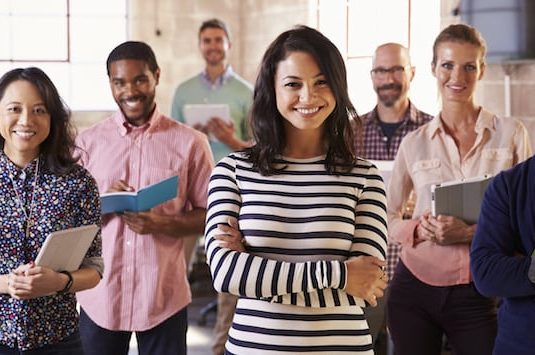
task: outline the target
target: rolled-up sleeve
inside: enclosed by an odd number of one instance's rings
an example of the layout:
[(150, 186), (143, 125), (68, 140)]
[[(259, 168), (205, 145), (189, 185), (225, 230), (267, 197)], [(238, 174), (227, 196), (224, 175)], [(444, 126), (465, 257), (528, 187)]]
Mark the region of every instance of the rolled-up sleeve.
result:
[(388, 229), (389, 239), (393, 242), (401, 244), (404, 247), (412, 247), (414, 243), (414, 230), (418, 224), (418, 220), (411, 220), (403, 219), (403, 215), (404, 207), (408, 199), (413, 188), (413, 185), (406, 156), (407, 152), (406, 141), (404, 140), (400, 145), (394, 164), (391, 178), (387, 190), (387, 205)]

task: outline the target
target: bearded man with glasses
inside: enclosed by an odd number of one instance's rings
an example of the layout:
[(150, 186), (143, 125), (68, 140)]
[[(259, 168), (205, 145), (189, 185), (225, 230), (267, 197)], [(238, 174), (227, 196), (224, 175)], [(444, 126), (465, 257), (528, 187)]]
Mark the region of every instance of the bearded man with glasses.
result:
[[(405, 135), (431, 120), (432, 116), (417, 109), (408, 97), (410, 84), (415, 74), (415, 68), (411, 64), (408, 48), (396, 43), (385, 43), (376, 48), (372, 63), (372, 68), (370, 72), (374, 90), (377, 95), (377, 104), (374, 109), (362, 117), (363, 128), (355, 143), (357, 154), (365, 159), (376, 160), (394, 160), (402, 139)], [(369, 307), (364, 310), (369, 323), (374, 345), (377, 351), (381, 344), (377, 342), (381, 329), (385, 329), (385, 310), (386, 296), (380, 299), (376, 308)], [(390, 281), (398, 261), (401, 248), (399, 244), (389, 243), (387, 253), (387, 262), (386, 273)], [(412, 210), (409, 203), (406, 212), (407, 219), (411, 217)]]

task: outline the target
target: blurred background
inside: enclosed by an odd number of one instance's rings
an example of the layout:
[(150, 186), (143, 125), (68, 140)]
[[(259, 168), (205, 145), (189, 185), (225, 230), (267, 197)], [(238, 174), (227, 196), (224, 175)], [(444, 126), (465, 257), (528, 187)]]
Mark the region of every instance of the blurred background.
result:
[[(198, 50), (198, 28), (203, 21), (215, 17), (226, 22), (231, 32), (230, 62), (237, 73), (253, 83), (260, 60), (268, 44), (281, 32), (297, 24), (303, 24), (319, 29), (337, 45), (346, 61), (350, 95), (359, 113), (365, 113), (374, 107), (376, 98), (370, 81), (371, 57), (376, 46), (386, 42), (398, 42), (409, 47), (416, 75), (411, 88), (411, 99), (421, 110), (436, 114), (440, 106), (435, 81), (431, 73), (432, 43), (440, 30), (451, 23), (465, 22), (474, 25), (483, 33), (488, 45), (488, 67), (476, 94), (478, 103), (500, 116), (520, 118), (524, 122), (535, 141), (535, 30), (535, 1), (528, 0), (207, 0), (0, 0), (0, 74), (15, 67), (39, 66), (49, 74), (72, 111), (75, 123), (80, 131), (117, 109), (110, 92), (105, 64), (109, 52), (120, 43), (127, 40), (146, 41), (155, 51), (161, 70), (160, 82), (157, 91), (157, 102), (161, 113), (168, 114), (175, 86), (204, 69), (204, 62)], [(208, 354), (215, 313), (208, 313), (205, 319), (201, 311), (215, 296), (202, 258), (194, 265), (191, 278), (194, 302), (189, 311), (191, 324), (188, 335), (190, 354)], [(137, 354), (134, 341), (131, 354)]]
[(450, 23), (463, 22), (475, 25), (483, 34), (489, 45), (488, 68), (478, 91), (478, 102), (497, 115), (517, 117), (525, 121), (530, 131), (534, 132), (535, 110), (535, 63), (533, 57), (535, 32), (531, 27), (535, 26), (533, 1), (524, 0), (226, 0), (0, 0), (0, 73), (15, 67), (37, 65), (50, 75), (73, 112), (76, 123), (82, 129), (116, 109), (109, 90), (105, 67), (106, 56), (116, 45), (126, 40), (140, 40), (152, 45), (163, 72), (157, 92), (158, 107), (164, 114), (169, 112), (171, 98), (176, 85), (202, 70), (204, 63), (198, 51), (197, 31), (201, 21), (217, 16), (229, 25), (232, 38), (230, 61), (235, 71), (253, 83), (258, 65), (266, 46), (281, 32), (297, 24), (303, 24), (319, 29), (337, 45), (346, 60), (351, 97), (359, 112), (364, 114), (374, 106), (375, 97), (369, 76), (372, 52), (377, 45), (386, 42), (398, 42), (408, 46), (417, 71), (411, 90), (411, 98), (420, 109), (435, 114), (440, 105), (430, 67), (433, 40), (440, 30)]

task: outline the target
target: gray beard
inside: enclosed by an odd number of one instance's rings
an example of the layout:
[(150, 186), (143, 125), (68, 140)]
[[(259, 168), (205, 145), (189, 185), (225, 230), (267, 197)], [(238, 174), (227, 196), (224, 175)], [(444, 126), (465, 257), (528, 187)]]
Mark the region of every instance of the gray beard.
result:
[(381, 96), (379, 93), (378, 97), (379, 101), (386, 107), (390, 107), (394, 106), (394, 104), (400, 100), (401, 95), (392, 96), (392, 95), (385, 96)]

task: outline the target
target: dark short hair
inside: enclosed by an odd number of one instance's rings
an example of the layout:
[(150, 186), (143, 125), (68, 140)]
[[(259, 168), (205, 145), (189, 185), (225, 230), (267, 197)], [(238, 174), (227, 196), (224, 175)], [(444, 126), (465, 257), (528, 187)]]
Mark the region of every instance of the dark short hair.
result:
[(154, 73), (159, 69), (154, 52), (153, 51), (150, 46), (143, 42), (135, 41), (126, 41), (113, 49), (110, 53), (107, 59), (107, 71), (108, 77), (110, 74), (110, 69), (111, 63), (121, 60), (138, 60), (146, 62), (151, 72)]
[(214, 28), (223, 30), (228, 40), (230, 41), (230, 32), (228, 29), (227, 25), (222, 21), (216, 18), (215, 18), (204, 21), (201, 25), (198, 32), (199, 39), (201, 34), (205, 29), (210, 28)]
[[(61, 98), (56, 88), (50, 79), (41, 69), (34, 67), (22, 68), (14, 69), (4, 74), (0, 79), (0, 101), (4, 96), (7, 88), (11, 83), (21, 80), (31, 83), (38, 91), (50, 116), (50, 132), (47, 138), (41, 143), (40, 150), (40, 154), (44, 158), (47, 168), (52, 172), (60, 175), (69, 172), (77, 161), (78, 157), (74, 157), (75, 143), (75, 131), (70, 121), (70, 110)], [(0, 145), (4, 147), (5, 139), (0, 136)]]
[(274, 163), (277, 155), (281, 154), (287, 143), (284, 128), (284, 119), (277, 108), (275, 89), (275, 77), (279, 62), (285, 60), (291, 52), (306, 52), (314, 58), (327, 81), (336, 101), (336, 105), (333, 111), (324, 123), (326, 140), (328, 146), (325, 163), (326, 168), (329, 173), (336, 173), (340, 170), (350, 170), (355, 163), (354, 138), (350, 123), (350, 116), (356, 121), (356, 131), (360, 131), (360, 120), (353, 105), (349, 99), (346, 72), (344, 61), (336, 46), (326, 37), (316, 30), (309, 27), (300, 25), (279, 35), (269, 46), (263, 57), (255, 85), (253, 102), (251, 110), (250, 123), (255, 145), (246, 150), (249, 159), (260, 172), (265, 175), (274, 174), (277, 170)]
[(443, 29), (436, 38), (433, 45), (433, 54), (432, 65), (436, 65), (437, 53), (438, 46), (442, 43), (447, 42), (468, 43), (477, 47), (481, 52), (481, 58), (484, 60), (486, 53), (486, 42), (480, 32), (475, 28), (469, 25), (463, 24), (453, 24)]

